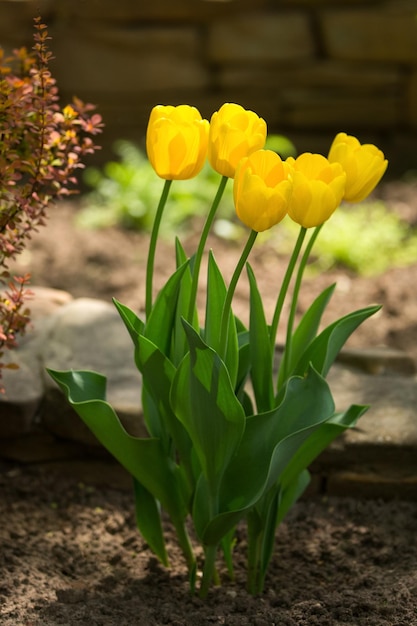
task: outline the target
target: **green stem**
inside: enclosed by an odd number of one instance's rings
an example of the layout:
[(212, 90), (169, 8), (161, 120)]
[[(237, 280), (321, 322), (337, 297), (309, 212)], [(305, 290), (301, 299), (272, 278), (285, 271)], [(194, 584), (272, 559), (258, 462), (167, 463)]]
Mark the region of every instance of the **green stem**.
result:
[(290, 282), (304, 239), (306, 232), (306, 228), (301, 227), (296, 243), (294, 248), (281, 286), (276, 305), (270, 331), (270, 341), (272, 354), (274, 353), (277, 331), (283, 306)]
[(203, 574), (199, 594), (201, 598), (205, 598), (207, 596), (211, 582), (213, 579), (217, 580), (215, 565), (216, 558), (217, 554), (217, 545), (207, 546), (204, 551), (205, 553), (205, 557), (203, 570)]
[(223, 352), (223, 356), (226, 354), (229, 317), (232, 301), (237, 284), (248, 257), (258, 235), (257, 231), (251, 230), (249, 236), (236, 267), (230, 282), (226, 295), (223, 307), (220, 330), (220, 341), (219, 345)]
[(165, 180), (165, 182), (160, 199), (154, 221), (152, 229), (148, 253), (146, 273), (146, 293), (145, 306), (146, 318), (148, 318), (151, 312), (152, 308), (153, 277), (156, 247), (158, 234), (163, 213), (169, 193), (172, 181), (173, 180)]
[(322, 225), (316, 227), (311, 236), (305, 249), (299, 265), (294, 285), (290, 310), (287, 326), (285, 348), (282, 365), (283, 371), (283, 377), (281, 380), (286, 380), (288, 376), (288, 368), (291, 361), (292, 339), (293, 329), (299, 294), (305, 269), (313, 246), (321, 229)]
[(259, 525), (259, 520), (255, 519), (255, 524), (252, 518), (254, 513), (248, 515), (247, 519), (248, 537), (248, 560), (247, 583), (247, 591), (252, 595), (256, 595), (258, 592), (258, 582), (260, 574), (260, 564), (262, 540), (262, 534)]
[(227, 183), (228, 177), (222, 175), (217, 192), (205, 222), (196, 253), (193, 266), (192, 275), (192, 281), (187, 322), (188, 321), (191, 325), (194, 314), (196, 303), (200, 269), (203, 255), (208, 236), (216, 213)]
[(189, 573), (190, 583), (193, 590), (195, 584), (196, 560), (191, 544), (190, 539), (183, 520), (178, 520), (180, 521), (173, 520), (179, 545), (180, 545), (184, 556), (186, 560)]

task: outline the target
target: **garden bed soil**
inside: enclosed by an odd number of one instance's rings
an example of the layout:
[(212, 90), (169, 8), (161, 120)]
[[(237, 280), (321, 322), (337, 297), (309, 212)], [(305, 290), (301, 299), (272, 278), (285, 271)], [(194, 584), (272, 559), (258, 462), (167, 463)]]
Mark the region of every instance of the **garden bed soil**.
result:
[[(417, 624), (417, 503), (406, 502), (327, 498), (306, 499), (298, 503), (278, 530), (275, 551), (263, 594), (254, 598), (245, 591), (245, 531), (239, 530), (235, 554), (235, 581), (231, 582), (220, 563), (222, 586), (212, 588), (206, 601), (190, 594), (185, 566), (169, 524), (165, 523), (171, 567), (169, 571), (158, 563), (142, 540), (135, 526), (132, 495), (129, 490), (102, 485), (106, 472), (102, 467), (95, 472), (102, 478), (92, 482), (75, 477), (69, 464), (65, 469), (3, 465), (0, 477), (0, 623), (4, 626), (161, 626), (203, 626), (219, 624), (230, 626), (412, 626)], [(115, 477), (117, 469), (107, 466), (107, 475)]]
[[(156, 625), (197, 626), (211, 624), (263, 626), (275, 624), (281, 626), (417, 626), (417, 502), (316, 498), (299, 501), (278, 531), (276, 546), (264, 593), (255, 599), (245, 592), (245, 530), (239, 531), (235, 553), (236, 579), (231, 583), (221, 568), (222, 587), (212, 589), (206, 602), (189, 594), (185, 566), (168, 523), (166, 527), (171, 567), (169, 571), (159, 565), (135, 528), (132, 493), (114, 483), (119, 470), (111, 464), (104, 472), (93, 459), (87, 472), (75, 465), (23, 466), (1, 463), (0, 488), (0, 622), (4, 626), (152, 626)], [(137, 310), (143, 310), (147, 235), (114, 229), (92, 232), (75, 228), (73, 220), (78, 205), (69, 202), (52, 209), (48, 225), (35, 236), (15, 267), (16, 271), (32, 273), (32, 283), (66, 290), (76, 297), (96, 297), (109, 301), (113, 296)], [(363, 278), (339, 267), (305, 282), (300, 299), (301, 312), (324, 287), (337, 280), (338, 287), (330, 305), (327, 320), (377, 302), (384, 306), (380, 314), (357, 330), (349, 344), (360, 348), (383, 345), (404, 350), (417, 359), (417, 263), (406, 268), (392, 268), (380, 277)], [(273, 240), (254, 249), (251, 259), (268, 314), (273, 310), (274, 295), (287, 264)], [(415, 226), (417, 222), (417, 187), (395, 183), (381, 187), (380, 193)], [(210, 241), (225, 277), (229, 279), (242, 245), (214, 238)], [(161, 242), (158, 247), (155, 284), (159, 287), (172, 269), (173, 242)], [(244, 279), (239, 286), (234, 309), (242, 318), (247, 314), (248, 287)], [(195, 250), (195, 235), (188, 235), (183, 242), (188, 252)], [(100, 478), (91, 480), (93, 467)]]

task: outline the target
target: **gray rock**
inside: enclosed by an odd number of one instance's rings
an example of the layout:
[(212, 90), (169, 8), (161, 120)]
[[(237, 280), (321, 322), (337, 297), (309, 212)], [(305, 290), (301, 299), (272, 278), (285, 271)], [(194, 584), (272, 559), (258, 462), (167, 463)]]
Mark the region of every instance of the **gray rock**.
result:
[(43, 367), (40, 355), (42, 348), (46, 344), (51, 322), (51, 315), (61, 307), (72, 300), (72, 296), (65, 291), (39, 287), (30, 287), (34, 297), (27, 302), (31, 312), (31, 321), (24, 336), (18, 338), (18, 349), (6, 352), (3, 358), (5, 364), (12, 363), (17, 365), (17, 369), (3, 369), (3, 384), (6, 391), (4, 395), (0, 396), (0, 438), (8, 438), (26, 434), (32, 431), (41, 406), (44, 394), (43, 373)]
[(346, 440), (350, 445), (366, 444), (371, 442), (375, 445), (386, 443), (397, 446), (417, 446), (417, 376), (388, 375), (384, 374), (370, 375), (342, 365), (336, 365), (329, 374), (328, 380), (334, 396), (337, 409), (347, 408), (351, 404), (365, 404), (371, 406), (366, 414), (361, 418), (357, 429), (347, 431)]
[[(133, 345), (130, 337), (113, 305), (96, 299), (80, 298), (62, 307), (53, 317), (48, 339), (41, 353), (41, 359), (44, 366), (56, 370), (80, 369), (97, 371), (107, 377), (107, 399), (115, 409), (128, 432), (139, 437), (145, 434), (142, 423), (140, 406), (141, 400), (141, 380), (133, 360)], [(42, 421), (49, 430), (59, 436), (89, 444), (94, 443), (95, 439), (69, 405), (53, 380), (45, 373), (45, 394)]]

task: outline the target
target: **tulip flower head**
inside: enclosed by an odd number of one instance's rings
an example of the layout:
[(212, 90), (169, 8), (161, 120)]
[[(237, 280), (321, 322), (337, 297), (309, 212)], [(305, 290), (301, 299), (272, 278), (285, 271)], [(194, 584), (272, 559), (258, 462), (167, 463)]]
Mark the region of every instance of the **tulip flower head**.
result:
[(333, 163), (337, 162), (341, 164), (346, 173), (346, 185), (344, 199), (350, 202), (359, 202), (366, 198), (373, 190), (381, 179), (386, 170), (388, 163), (382, 151), (372, 144), (361, 144), (356, 137), (347, 135), (346, 133), (339, 133), (335, 138), (330, 149), (328, 160)]
[(323, 156), (319, 154), (303, 153), (296, 159), (290, 157), (286, 160), (292, 169), (293, 190), (288, 210), (289, 216), (297, 223), (306, 228), (319, 226), (329, 218), (339, 205), (343, 197), (345, 189), (346, 175), (340, 163), (331, 163)]
[(222, 175), (230, 178), (234, 178), (237, 166), (241, 159), (264, 147), (267, 131), (266, 122), (255, 113), (245, 109), (239, 105), (226, 102), (218, 111), (213, 114), (210, 123), (208, 154), (209, 161), (213, 169)]
[(183, 180), (193, 178), (201, 171), (207, 156), (208, 135), (209, 125), (208, 120), (203, 120), (198, 110), (194, 107), (188, 105), (172, 106), (157, 105), (152, 109), (148, 125), (146, 139), (146, 147), (149, 160), (156, 173), (165, 180)]
[(241, 221), (254, 231), (261, 232), (270, 228), (281, 221), (285, 217), (292, 190), (292, 183), (289, 179), (290, 167), (273, 151), (261, 149), (242, 159), (237, 167), (233, 189), (236, 212)]

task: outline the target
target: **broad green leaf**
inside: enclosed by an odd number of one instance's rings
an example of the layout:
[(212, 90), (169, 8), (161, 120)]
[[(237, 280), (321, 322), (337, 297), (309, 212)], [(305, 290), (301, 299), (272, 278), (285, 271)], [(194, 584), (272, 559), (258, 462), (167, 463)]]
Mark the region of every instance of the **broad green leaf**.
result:
[[(322, 316), (337, 284), (333, 284), (326, 289), (316, 298), (312, 304), (304, 314), (291, 340), (291, 347), (290, 360), (287, 364), (289, 375), (291, 375), (295, 366), (302, 356), (304, 352), (316, 336), (319, 328)], [(279, 372), (278, 381), (278, 386), (283, 385), (283, 377), (284, 371), (282, 367)]]
[(221, 478), (242, 437), (245, 421), (244, 412), (234, 393), (227, 369), (217, 353), (205, 344), (197, 332), (188, 324), (184, 322), (190, 350), (178, 367), (171, 389), (171, 404), (176, 415), (188, 432), (210, 490), (210, 494), (214, 497), (218, 490)]
[(257, 503), (263, 495), (277, 482), (294, 455), (311, 433), (323, 423), (331, 418), (334, 412), (334, 404), (327, 382), (316, 372), (310, 368), (305, 378), (292, 377), (288, 382), (280, 405), (273, 410), (247, 418), (245, 431), (240, 444), (223, 477), (219, 494), (219, 515), (209, 523), (204, 532), (204, 540), (209, 543), (218, 541), (242, 516), (246, 511)]
[(152, 310), (146, 323), (143, 334), (155, 344), (160, 349), (162, 353), (169, 357), (171, 356), (171, 344), (172, 334), (175, 323), (177, 303), (181, 282), (188, 267), (188, 262), (177, 269), (168, 280), (159, 293), (153, 305)]
[[(206, 476), (202, 473), (201, 473), (197, 482), (193, 499), (192, 518), (197, 535), (201, 541), (203, 541), (204, 533), (207, 526), (215, 514), (212, 510), (211, 504), (212, 498)], [(219, 534), (215, 543), (218, 543), (222, 538), (233, 526), (231, 525), (226, 532), (221, 535)]]
[(176, 237), (175, 240), (176, 265), (177, 269), (182, 265), (187, 262), (187, 256), (178, 237)]
[[(141, 366), (138, 358), (139, 352), (139, 336), (144, 332), (145, 326), (144, 322), (128, 307), (115, 299), (112, 299), (115, 305), (123, 322), (129, 333), (134, 345), (134, 358), (135, 364), (138, 370), (141, 371)], [(150, 432), (152, 432), (151, 428)]]
[(207, 280), (207, 293), (205, 317), (204, 342), (217, 352), (219, 352), (221, 348), (219, 344), (221, 325), (221, 313), (227, 289), (221, 273), (214, 258), (212, 251), (210, 251), (208, 259)]
[(249, 264), (247, 264), (247, 270), (250, 287), (250, 313), (249, 336), (250, 345), (251, 377), (258, 413), (269, 411), (274, 404), (273, 381), (272, 375), (273, 363), (269, 332), (268, 326), (266, 322), (262, 300), (259, 292), (254, 274)]
[(309, 485), (311, 478), (308, 469), (303, 469), (294, 480), (283, 489), (280, 489), (280, 499), (276, 524), (278, 526), (295, 503), (301, 496)]
[(145, 326), (144, 322), (128, 307), (117, 300), (113, 297), (113, 302), (116, 308), (130, 335), (135, 346), (138, 334), (142, 334)]
[(163, 418), (158, 410), (157, 402), (155, 402), (152, 394), (145, 383), (142, 383), (142, 395), (141, 393), (142, 408), (146, 430), (151, 437), (159, 438), (168, 454), (168, 450), (170, 449), (171, 445), (170, 433), (164, 429), (164, 423)]
[[(245, 392), (245, 386), (250, 372), (251, 364), (250, 351), (249, 332), (245, 329), (238, 332), (238, 344), (239, 348), (238, 357), (238, 365), (237, 380), (235, 388), (235, 392), (242, 404)], [(250, 414), (254, 412), (252, 410)]]
[(263, 530), (260, 554), (258, 578), (257, 584), (258, 586), (258, 592), (262, 592), (264, 585), (264, 580), (268, 565), (272, 556), (275, 544), (276, 530), (276, 522), (279, 505), (279, 491), (273, 488), (266, 496), (265, 502), (262, 502), (262, 512), (260, 516)]
[[(138, 338), (138, 360), (143, 379), (144, 391), (149, 394), (153, 405), (148, 408), (155, 413), (155, 426), (159, 429), (151, 433), (152, 436), (157, 437), (163, 442), (167, 455), (171, 446), (171, 438), (174, 443), (176, 449), (182, 460), (190, 470), (191, 441), (185, 429), (172, 410), (170, 399), (170, 392), (176, 369), (170, 360), (159, 350), (157, 346), (141, 334)], [(147, 402), (149, 407), (149, 398)]]
[(127, 434), (112, 406), (105, 400), (106, 386), (106, 378), (96, 372), (82, 371), (59, 371), (47, 370), (63, 391), (71, 405), (88, 427), (102, 444), (127, 470), (140, 483), (158, 500), (174, 520), (184, 519), (187, 512), (182, 495), (184, 490), (179, 480), (180, 475), (176, 466), (166, 454), (160, 441), (154, 438), (141, 439)]
[(143, 335), (144, 324), (129, 308), (115, 301), (116, 306), (132, 338), (135, 348), (135, 361), (143, 379), (142, 402), (146, 423), (149, 432), (152, 437), (160, 438), (166, 450), (170, 444), (168, 440), (172, 436), (176, 447), (186, 464), (189, 455), (190, 441), (186, 432), (173, 413), (169, 401), (170, 388), (175, 371), (175, 367), (169, 359), (161, 352), (157, 346)]
[(259, 579), (259, 569), (261, 554), (262, 533), (263, 529), (262, 524), (262, 519), (258, 513), (258, 509), (254, 506), (246, 513), (247, 535), (247, 586), (248, 592), (252, 595), (256, 595), (259, 591), (258, 581)]
[(330, 325), (325, 329), (311, 342), (309, 346), (303, 354), (294, 369), (294, 375), (304, 375), (310, 363), (323, 377), (326, 377), (330, 368), (344, 344), (356, 328), (368, 318), (379, 310), (381, 306), (371, 306), (346, 315)]
[[(219, 354), (224, 353), (224, 346), (219, 345), (221, 330), (221, 315), (226, 295), (227, 289), (224, 280), (211, 251), (210, 250), (208, 262), (207, 285), (206, 310), (204, 336), (204, 342)], [(227, 346), (224, 358), (233, 385), (236, 384), (238, 369), (238, 343), (236, 323), (232, 311), (229, 317), (229, 322)]]
[(223, 555), (226, 565), (230, 579), (234, 580), (233, 552), (233, 550), (236, 544), (235, 528), (233, 528), (222, 538), (221, 545)]
[(188, 344), (182, 322), (184, 318), (191, 323), (197, 331), (199, 327), (197, 308), (194, 308), (193, 319), (188, 320), (191, 295), (192, 275), (190, 262), (185, 271), (182, 276), (179, 289), (175, 314), (175, 318), (172, 335), (171, 359), (176, 367), (188, 350)]
[(342, 413), (337, 413), (324, 423), (320, 425), (318, 429), (311, 433), (297, 452), (293, 456), (290, 462), (284, 471), (280, 479), (281, 485), (285, 489), (293, 482), (298, 480), (300, 473), (310, 465), (330, 444), (333, 440), (346, 430), (353, 427), (361, 416), (365, 413), (368, 407), (359, 405), (351, 405), (349, 409)]
[(168, 567), (169, 565), (161, 521), (160, 508), (158, 503), (150, 492), (144, 488), (142, 484), (133, 478), (134, 486), (135, 504), (136, 520), (137, 526), (141, 534), (147, 542), (152, 550), (158, 557), (163, 564)]

